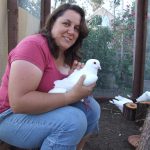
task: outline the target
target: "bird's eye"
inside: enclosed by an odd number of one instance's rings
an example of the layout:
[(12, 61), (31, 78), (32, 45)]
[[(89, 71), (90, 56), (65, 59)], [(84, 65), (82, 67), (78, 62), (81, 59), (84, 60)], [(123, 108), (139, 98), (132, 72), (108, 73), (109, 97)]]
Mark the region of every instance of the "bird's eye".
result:
[(93, 63), (96, 64), (96, 62)]

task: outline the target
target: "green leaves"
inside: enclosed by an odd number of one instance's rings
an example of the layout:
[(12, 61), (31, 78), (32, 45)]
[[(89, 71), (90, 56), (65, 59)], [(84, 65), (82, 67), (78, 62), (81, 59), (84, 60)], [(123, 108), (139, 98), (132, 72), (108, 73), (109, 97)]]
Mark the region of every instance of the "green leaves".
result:
[[(90, 58), (94, 58), (99, 59), (101, 63), (102, 69), (99, 74), (100, 78), (97, 83), (99, 88), (104, 88), (117, 87), (125, 89), (131, 89), (132, 85), (133, 62), (133, 52), (134, 34), (135, 10), (135, 6), (133, 3), (132, 7), (128, 7), (128, 9), (124, 12), (123, 16), (119, 16), (115, 18), (115, 21), (113, 25), (114, 26), (114, 30), (107, 27), (104, 27), (100, 24), (102, 24), (102, 17), (100, 16), (96, 16), (91, 19), (89, 23), (90, 32), (89, 33), (88, 38), (84, 40), (82, 50), (84, 55), (83, 57), (83, 61), (84, 61)], [(118, 3), (121, 1), (116, 1), (114, 2)], [(110, 82), (112, 82), (112, 86), (110, 86)]]

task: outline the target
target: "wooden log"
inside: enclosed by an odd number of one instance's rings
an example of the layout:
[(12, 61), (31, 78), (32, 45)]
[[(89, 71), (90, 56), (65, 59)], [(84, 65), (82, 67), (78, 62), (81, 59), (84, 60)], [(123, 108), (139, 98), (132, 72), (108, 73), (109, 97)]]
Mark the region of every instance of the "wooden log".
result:
[(145, 120), (148, 108), (150, 104), (149, 102), (140, 102), (138, 103), (137, 104), (137, 108), (135, 118), (135, 123), (139, 126), (141, 127), (141, 125), (142, 127)]
[(127, 120), (134, 121), (135, 119), (136, 112), (137, 106), (137, 104), (133, 103), (125, 103), (123, 107), (123, 115)]
[(144, 122), (143, 129), (142, 133), (141, 134), (140, 140), (138, 146), (136, 150), (150, 150), (150, 108), (149, 106), (146, 118)]

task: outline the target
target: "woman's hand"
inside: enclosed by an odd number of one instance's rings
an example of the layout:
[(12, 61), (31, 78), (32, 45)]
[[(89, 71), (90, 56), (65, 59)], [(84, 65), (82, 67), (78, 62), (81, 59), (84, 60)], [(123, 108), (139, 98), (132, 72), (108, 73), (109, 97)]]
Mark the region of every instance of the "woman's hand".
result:
[(74, 60), (73, 64), (69, 72), (70, 75), (75, 69), (79, 69), (78, 70), (83, 68), (84, 67), (84, 63), (82, 63), (76, 60)]
[(88, 86), (84, 86), (83, 83), (85, 79), (85, 75), (81, 76), (79, 80), (75, 86), (74, 86), (72, 90), (67, 93), (66, 92), (67, 100), (69, 103), (74, 102), (76, 102), (90, 95), (91, 95), (92, 92), (94, 87), (95, 87), (96, 83), (94, 83)]

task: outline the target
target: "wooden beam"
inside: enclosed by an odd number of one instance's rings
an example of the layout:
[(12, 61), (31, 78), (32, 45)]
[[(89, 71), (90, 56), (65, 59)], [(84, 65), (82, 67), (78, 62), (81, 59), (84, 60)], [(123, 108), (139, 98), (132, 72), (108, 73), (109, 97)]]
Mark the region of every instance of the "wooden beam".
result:
[(15, 47), (17, 43), (18, 31), (18, 20), (17, 22), (18, 16), (18, 11), (17, 0), (7, 0), (7, 4), (8, 16), (8, 52), (10, 52), (12, 48), (14, 48)]
[(145, 57), (145, 48), (146, 42), (145, 38), (146, 32), (145, 34), (146, 28), (146, 19), (147, 5), (147, 0), (137, 0), (136, 15), (135, 39), (135, 51), (134, 68), (133, 85), (132, 98), (135, 99), (141, 95), (143, 91), (144, 71)]
[(51, 4), (51, 0), (41, 0), (41, 23), (40, 24), (41, 28), (44, 26), (46, 19), (50, 12)]

